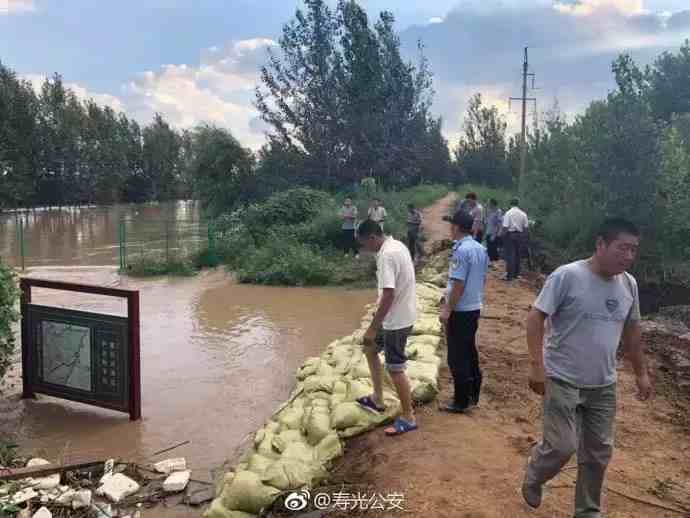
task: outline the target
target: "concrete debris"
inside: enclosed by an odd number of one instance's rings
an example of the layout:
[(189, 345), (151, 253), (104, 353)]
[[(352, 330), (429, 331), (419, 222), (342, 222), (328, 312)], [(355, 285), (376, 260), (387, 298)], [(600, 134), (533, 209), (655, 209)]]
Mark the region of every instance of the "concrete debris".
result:
[(177, 471), (168, 476), (166, 480), (163, 483), (163, 490), (168, 493), (171, 493), (183, 491), (187, 486), (191, 477), (191, 473), (190, 469), (185, 471)]
[(52, 513), (45, 507), (41, 507), (37, 512), (33, 514), (32, 518), (52, 518)]
[(159, 473), (167, 475), (177, 471), (184, 471), (187, 469), (186, 464), (186, 458), (174, 458), (172, 459), (167, 459), (160, 462), (154, 464), (154, 470)]
[(118, 503), (123, 499), (139, 491), (140, 487), (138, 483), (125, 475), (119, 473), (107, 478), (101, 487), (98, 487), (97, 494), (101, 496), (105, 496), (114, 503)]
[(72, 501), (72, 508), (76, 510), (76, 509), (80, 509), (91, 505), (92, 498), (92, 494), (91, 490), (85, 489), (77, 491), (73, 496)]

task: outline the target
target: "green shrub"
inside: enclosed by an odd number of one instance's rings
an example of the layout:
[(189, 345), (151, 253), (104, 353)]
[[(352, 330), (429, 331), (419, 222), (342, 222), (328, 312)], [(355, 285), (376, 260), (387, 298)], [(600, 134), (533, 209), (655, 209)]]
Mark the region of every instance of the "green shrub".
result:
[(315, 217), (330, 201), (330, 196), (324, 192), (308, 188), (297, 188), (274, 194), (262, 203), (249, 206), (241, 217), (243, 221), (256, 240), (270, 227), (280, 225), (300, 224), (308, 221)]
[(448, 193), (446, 186), (422, 185), (399, 192), (370, 192), (370, 185), (357, 189), (352, 193), (343, 193), (334, 197), (320, 191), (300, 188), (276, 194), (264, 202), (218, 217), (213, 226), (213, 249), (201, 251), (195, 264), (202, 266), (217, 259), (234, 271), (241, 282), (274, 285), (316, 285), (354, 283), (361, 284), (370, 283), (375, 275), (374, 260), (363, 258), (359, 261), (344, 258), (338, 249), (341, 238), (341, 222), (338, 213), (344, 197), (352, 196), (360, 211), (360, 220), (365, 219), (370, 199), (380, 197), (389, 212), (385, 230), (401, 240), (406, 236), (407, 204), (411, 202), (423, 209)]
[(14, 353), (15, 345), (15, 333), (13, 328), (13, 324), (18, 321), (17, 302), (19, 298), (19, 289), (17, 283), (17, 279), (12, 269), (0, 262), (0, 380), (2, 380), (11, 364)]
[(237, 276), (240, 282), (273, 285), (305, 286), (331, 284), (335, 276), (336, 268), (322, 253), (308, 245), (285, 239), (280, 239), (276, 235), (276, 239), (269, 239), (263, 247), (256, 249), (246, 256), (241, 267), (237, 269)]

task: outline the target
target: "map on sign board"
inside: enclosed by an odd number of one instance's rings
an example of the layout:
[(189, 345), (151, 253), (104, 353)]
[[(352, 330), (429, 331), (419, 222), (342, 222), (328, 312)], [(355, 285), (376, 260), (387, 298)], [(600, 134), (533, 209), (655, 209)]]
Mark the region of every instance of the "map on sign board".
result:
[(90, 329), (86, 327), (58, 322), (42, 321), (42, 373), (43, 381), (49, 383), (92, 392), (91, 343), (91, 336)]

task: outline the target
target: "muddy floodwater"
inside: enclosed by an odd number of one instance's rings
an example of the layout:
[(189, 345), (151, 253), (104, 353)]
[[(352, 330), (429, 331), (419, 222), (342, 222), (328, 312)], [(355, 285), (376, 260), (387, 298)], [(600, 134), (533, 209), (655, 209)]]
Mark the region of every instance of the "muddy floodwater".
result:
[[(351, 332), (357, 327), (366, 305), (375, 299), (373, 290), (350, 290), (339, 288), (279, 288), (239, 285), (222, 269), (206, 271), (193, 278), (134, 279), (120, 276), (114, 266), (76, 266), (67, 259), (79, 257), (108, 246), (106, 238), (92, 237), (93, 250), (69, 254), (59, 247), (40, 249), (47, 257), (31, 259), (32, 264), (55, 264), (29, 268), (25, 274), (36, 277), (141, 290), (142, 421), (130, 422), (127, 415), (39, 395), (37, 401), (19, 399), (20, 382), (0, 397), (0, 432), (15, 434), (24, 449), (52, 460), (65, 455), (112, 457), (146, 463), (154, 452), (184, 441), (191, 441), (169, 455), (187, 457), (195, 478), (209, 480), (214, 469), (233, 456), (245, 438), (259, 427), (293, 388), (295, 371), (305, 358), (320, 354), (329, 342)], [(125, 303), (117, 299), (34, 288), (33, 303), (120, 315), (126, 315)], [(188, 516), (180, 510), (146, 511), (145, 516)], [(117, 254), (112, 254), (110, 264), (117, 262)], [(55, 265), (61, 259), (67, 264)]]

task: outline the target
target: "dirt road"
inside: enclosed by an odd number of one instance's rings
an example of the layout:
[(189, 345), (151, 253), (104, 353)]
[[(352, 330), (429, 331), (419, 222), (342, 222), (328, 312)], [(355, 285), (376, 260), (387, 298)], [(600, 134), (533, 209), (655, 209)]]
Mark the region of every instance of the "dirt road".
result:
[[(528, 364), (524, 327), (526, 314), (535, 297), (535, 285), (528, 280), (510, 284), (499, 281), (502, 266), (490, 272), (483, 315), (480, 325), (479, 342), (485, 385), (479, 407), (470, 415), (451, 415), (439, 412), (434, 404), (418, 409), (419, 431), (397, 438), (388, 438), (379, 430), (350, 441), (344, 458), (336, 468), (332, 482), (363, 486), (369, 494), (403, 493), (405, 498), (406, 515), (415, 517), (494, 518), (533, 516), (547, 518), (572, 517), (575, 469), (568, 467), (547, 487), (543, 507), (538, 511), (527, 511), (518, 493), (528, 448), (540, 437), (541, 400), (527, 389), (526, 378)], [(687, 418), (690, 414), (688, 400), (679, 396), (657, 365), (654, 357), (650, 357), (660, 392), (654, 400), (642, 403), (634, 397), (634, 380), (629, 366), (622, 364), (620, 370), (616, 452), (608, 473), (604, 502), (608, 518), (634, 518), (690, 516), (690, 438)], [(447, 237), (447, 224), (438, 223), (452, 199), (447, 197), (425, 212), (425, 222), (430, 242)], [(442, 401), (450, 396), (450, 376), (445, 367), (441, 374)], [(400, 511), (377, 512), (376, 516), (401, 516)], [(358, 516), (357, 511), (337, 516)]]

